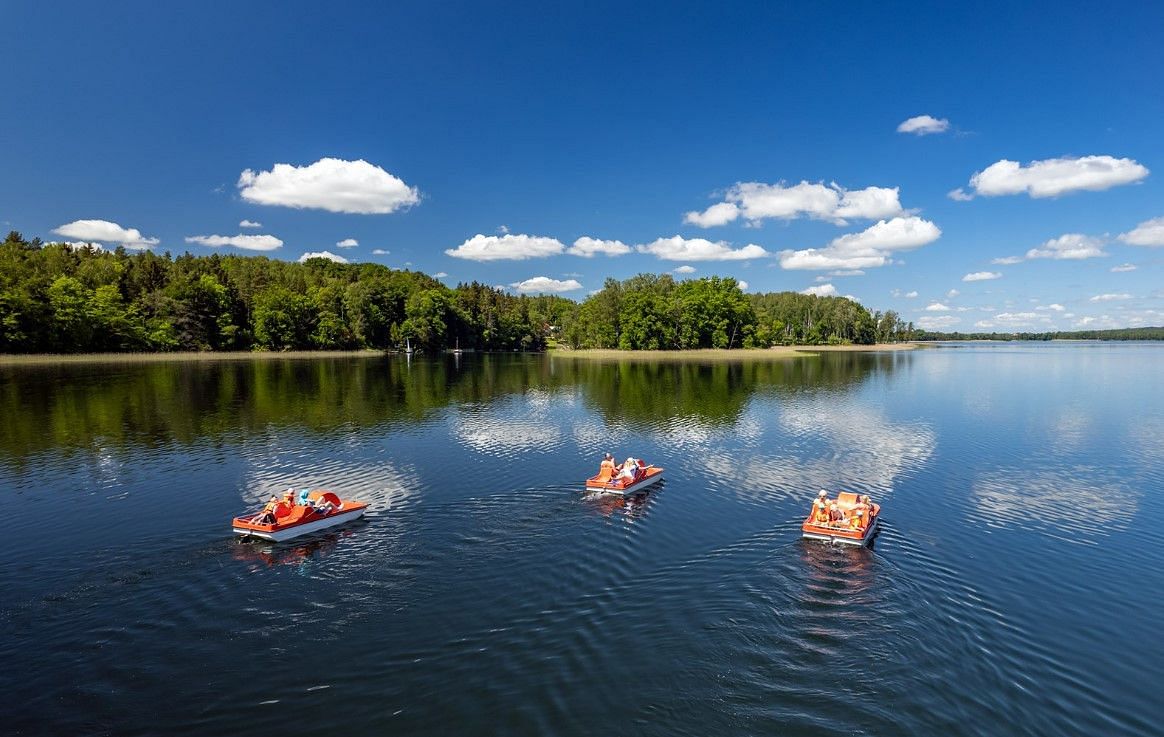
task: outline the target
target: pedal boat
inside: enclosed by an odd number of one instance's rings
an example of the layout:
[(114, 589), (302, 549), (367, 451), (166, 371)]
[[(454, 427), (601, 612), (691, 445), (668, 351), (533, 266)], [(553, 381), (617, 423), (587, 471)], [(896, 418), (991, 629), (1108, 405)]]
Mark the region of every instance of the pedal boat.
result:
[(274, 510), (275, 521), (270, 523), (252, 522), (259, 514), (248, 514), (233, 519), (233, 530), (236, 535), (253, 537), (274, 541), (283, 541), (350, 522), (364, 515), (368, 507), (367, 503), (350, 500), (341, 500), (334, 492), (319, 490), (310, 493), (308, 499), (312, 502), (327, 499), (335, 508), (327, 514), (319, 513), (313, 506), (280, 502)]
[[(862, 546), (868, 545), (875, 535), (879, 527), (879, 518), (880, 504), (871, 503), (871, 515), (863, 528), (853, 529), (847, 521), (830, 524), (821, 524), (815, 523), (811, 512), (802, 524), (802, 538), (807, 539), (820, 540), (829, 543)], [(858, 502), (858, 494), (842, 491), (837, 497), (838, 507), (847, 515)]]
[(600, 474), (588, 479), (586, 483), (586, 490), (592, 492), (602, 492), (627, 496), (648, 488), (662, 480), (664, 468), (646, 465), (639, 459), (639, 466), (640, 472), (633, 481), (617, 478), (612, 479), (609, 475)]

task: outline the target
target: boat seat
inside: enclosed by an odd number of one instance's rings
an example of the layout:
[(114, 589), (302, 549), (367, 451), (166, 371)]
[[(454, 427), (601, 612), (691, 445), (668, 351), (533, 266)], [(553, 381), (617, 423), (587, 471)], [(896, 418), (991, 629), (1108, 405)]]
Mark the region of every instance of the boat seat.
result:
[(843, 509), (850, 509), (856, 505), (859, 499), (857, 494), (852, 492), (839, 492), (837, 498), (838, 506)]

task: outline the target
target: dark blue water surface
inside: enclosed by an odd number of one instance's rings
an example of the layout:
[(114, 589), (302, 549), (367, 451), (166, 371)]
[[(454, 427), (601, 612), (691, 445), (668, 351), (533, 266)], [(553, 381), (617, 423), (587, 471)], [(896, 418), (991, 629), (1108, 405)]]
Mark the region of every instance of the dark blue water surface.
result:
[[(0, 733), (35, 735), (345, 735), (416, 734), (1159, 735), (1164, 675), (1164, 346), (1137, 344), (967, 344), (904, 352), (704, 363), (604, 362), (512, 355), (0, 366), (0, 498), (7, 522), (0, 538)], [(228, 519), (289, 486), (326, 487), (373, 504), (367, 521), (300, 541), (266, 544), (233, 540)], [(800, 541), (799, 524), (819, 488), (867, 492), (883, 505), (883, 529), (872, 550)], [(588, 496), (581, 487), (607, 449), (666, 467), (664, 486), (632, 500)]]

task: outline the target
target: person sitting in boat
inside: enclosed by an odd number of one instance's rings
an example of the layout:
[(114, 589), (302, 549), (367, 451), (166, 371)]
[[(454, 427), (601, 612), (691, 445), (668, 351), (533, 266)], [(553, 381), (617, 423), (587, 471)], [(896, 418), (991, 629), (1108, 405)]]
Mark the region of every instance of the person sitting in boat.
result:
[(603, 459), (600, 464), (599, 477), (608, 480), (613, 478), (618, 474), (618, 469), (614, 461), (612, 453), (606, 452)]
[(821, 490), (813, 504), (813, 522), (817, 524), (827, 524), (830, 520), (826, 490)]
[(845, 517), (843, 512), (839, 507), (837, 502), (835, 500), (829, 503), (828, 514), (829, 512), (829, 523), (835, 525), (845, 523)]
[(275, 509), (279, 502), (278, 498), (272, 495), (260, 513), (251, 519), (250, 522), (256, 524), (272, 524), (275, 520)]
[(314, 509), (317, 514), (324, 516), (331, 513), (336, 507), (331, 501), (324, 497), (321, 497), (314, 502)]
[(632, 457), (628, 457), (624, 463), (620, 472), (617, 478), (623, 480), (627, 483), (630, 483), (637, 479), (638, 465), (637, 460)]
[(287, 504), (290, 508), (296, 506), (295, 492), (293, 488), (288, 488), (283, 495), (283, 502)]
[(865, 526), (865, 513), (860, 509), (854, 508), (849, 519), (849, 525), (853, 530), (858, 531), (863, 530)]
[(869, 495), (861, 495), (853, 508), (853, 514), (860, 512), (863, 518), (867, 520), (871, 514), (872, 510)]

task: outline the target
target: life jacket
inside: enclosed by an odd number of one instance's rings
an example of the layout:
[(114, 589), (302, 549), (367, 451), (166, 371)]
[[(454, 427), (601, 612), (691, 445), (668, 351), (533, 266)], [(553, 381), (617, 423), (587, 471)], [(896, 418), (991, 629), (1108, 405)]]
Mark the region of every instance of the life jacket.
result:
[(614, 476), (617, 472), (615, 465), (611, 460), (604, 459), (600, 464), (599, 477), (603, 480), (608, 480)]
[(827, 523), (829, 520), (829, 513), (827, 507), (823, 501), (818, 500), (814, 504), (814, 521), (820, 523)]
[(859, 515), (855, 512), (849, 521), (851, 528), (855, 530), (860, 530), (864, 525), (864, 516)]

